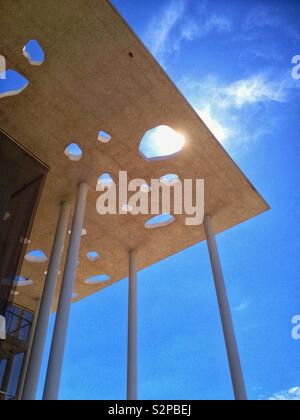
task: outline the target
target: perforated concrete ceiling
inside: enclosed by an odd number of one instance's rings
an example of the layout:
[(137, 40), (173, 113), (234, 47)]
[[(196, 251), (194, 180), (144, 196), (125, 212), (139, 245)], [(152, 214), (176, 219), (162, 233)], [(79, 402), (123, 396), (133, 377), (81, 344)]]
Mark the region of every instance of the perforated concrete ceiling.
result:
[[(116, 180), (120, 170), (127, 170), (129, 178), (144, 178), (149, 184), (152, 178), (159, 178), (167, 174), (177, 174), (180, 178), (205, 179), (205, 210), (213, 216), (216, 231), (221, 232), (267, 210), (268, 206), (221, 146), (159, 66), (107, 0), (7, 0), (0, 3), (0, 27), (1, 53), (6, 57), (8, 67), (17, 71), (29, 81), (29, 85), (20, 95), (0, 99), (0, 127), (12, 137), (51, 168), (49, 173), (27, 251), (40, 250), (49, 258), (61, 200), (68, 199), (74, 204), (77, 183), (87, 181), (90, 187), (85, 224), (86, 233), (83, 237), (75, 291), (81, 299), (127, 276), (128, 266), (128, 250), (133, 247), (138, 248), (138, 268), (142, 269), (203, 240), (204, 231), (202, 226), (185, 226), (185, 216), (175, 216), (177, 221), (161, 229), (145, 229), (144, 225), (150, 216), (115, 215), (99, 216), (96, 210), (96, 201), (99, 195), (95, 188), (100, 175), (107, 172)], [(140, 142), (145, 132), (160, 125), (167, 125), (185, 136), (187, 142), (181, 152), (168, 161), (149, 162), (143, 159), (139, 151)], [(34, 281), (33, 286), (20, 288), (15, 300), (22, 305), (33, 308), (43, 286), (47, 264), (24, 261), (21, 275)], [(44, 50), (45, 60), (41, 66), (31, 66), (21, 52), (29, 40), (37, 40)], [(72, 161), (63, 154), (70, 143), (76, 143), (84, 153), (80, 161)], [(110, 279), (98, 284), (85, 284), (85, 279), (106, 274)], [(100, 130), (112, 137), (109, 142), (98, 141)], [(93, 261), (87, 258), (87, 252), (98, 252), (100, 257)]]

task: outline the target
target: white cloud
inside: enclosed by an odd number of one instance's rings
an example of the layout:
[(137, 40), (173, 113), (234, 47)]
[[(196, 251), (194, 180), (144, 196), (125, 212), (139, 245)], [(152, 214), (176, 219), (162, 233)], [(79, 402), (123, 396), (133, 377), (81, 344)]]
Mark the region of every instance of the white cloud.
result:
[(219, 15), (214, 14), (210, 16), (210, 17), (206, 22), (204, 28), (204, 33), (217, 32), (221, 33), (224, 32), (230, 32), (232, 29), (232, 24), (228, 19), (224, 17)]
[(227, 18), (213, 14), (200, 22), (190, 18), (185, 21), (182, 25), (181, 30), (181, 40), (186, 40), (191, 41), (202, 38), (211, 34), (212, 33), (217, 33), (230, 32), (232, 28), (231, 22)]
[(214, 13), (210, 13), (204, 8), (199, 11), (193, 16), (188, 10), (188, 0), (172, 0), (169, 4), (161, 13), (161, 17), (155, 17), (155, 20), (152, 20), (146, 31), (144, 39), (146, 44), (154, 56), (159, 60), (162, 65), (165, 65), (165, 59), (175, 52), (179, 50), (183, 41), (193, 41), (208, 36), (213, 33), (222, 33), (231, 31), (232, 26), (230, 21), (225, 17)]
[(250, 78), (239, 80), (226, 87), (224, 87), (220, 90), (220, 94), (223, 99), (221, 103), (225, 106), (234, 106), (239, 108), (243, 106), (268, 101), (281, 102), (285, 102), (285, 91), (281, 82), (272, 82), (268, 80), (262, 75), (255, 75)]
[(182, 83), (183, 90), (187, 91), (188, 95), (192, 95), (192, 102), (196, 102), (197, 108), (200, 101), (203, 105), (208, 103), (212, 105), (212, 109), (216, 107), (221, 109), (232, 108), (242, 108), (254, 104), (266, 102), (286, 102), (289, 98), (291, 90), (295, 88), (289, 74), (280, 78), (273, 79), (263, 74), (256, 74), (247, 78), (241, 79), (228, 84), (221, 83), (218, 78), (211, 75), (196, 81), (185, 78)]
[(249, 306), (249, 302), (245, 301), (241, 303), (241, 304), (234, 308), (234, 311), (237, 312), (242, 312), (246, 310)]
[(168, 7), (163, 11), (161, 19), (157, 18), (151, 22), (147, 30), (145, 38), (146, 38), (146, 42), (154, 56), (158, 58), (163, 58), (167, 51), (169, 38), (172, 31), (176, 25), (182, 17), (184, 13), (185, 7), (185, 0), (172, 0)]
[(278, 401), (291, 400), (300, 400), (300, 387), (296, 386), (286, 391), (283, 391), (275, 394), (269, 398), (267, 399), (272, 400)]
[(284, 102), (288, 99), (290, 88), (290, 77), (280, 79), (272, 80), (265, 75), (261, 74), (256, 74), (247, 78), (241, 79), (226, 85), (221, 83), (217, 78), (210, 76), (203, 79), (195, 83), (193, 88), (197, 88), (198, 92), (201, 96), (205, 95), (204, 99), (208, 99), (215, 107), (222, 108), (241, 108), (250, 105), (265, 102)]
[(290, 74), (284, 74), (272, 76), (269, 74), (253, 74), (246, 78), (240, 79), (227, 84), (223, 83), (216, 77), (211, 75), (198, 80), (184, 78), (180, 84), (180, 88), (191, 103), (201, 118), (220, 142), (227, 148), (238, 147), (240, 152), (241, 147), (245, 148), (252, 142), (264, 135), (271, 132), (278, 123), (271, 115), (269, 104), (274, 103), (284, 103), (289, 101), (295, 96), (299, 94), (299, 90), (290, 76)]
[(247, 17), (245, 23), (245, 29), (250, 30), (259, 28), (272, 27), (281, 27), (281, 20), (280, 11), (276, 8), (271, 6), (261, 5), (258, 6), (254, 7)]
[(230, 133), (230, 130), (224, 126), (214, 117), (213, 118), (212, 111), (210, 105), (207, 105), (207, 106), (201, 109), (196, 109), (196, 111), (202, 120), (206, 125), (209, 129), (219, 141), (220, 142), (224, 144), (229, 137)]

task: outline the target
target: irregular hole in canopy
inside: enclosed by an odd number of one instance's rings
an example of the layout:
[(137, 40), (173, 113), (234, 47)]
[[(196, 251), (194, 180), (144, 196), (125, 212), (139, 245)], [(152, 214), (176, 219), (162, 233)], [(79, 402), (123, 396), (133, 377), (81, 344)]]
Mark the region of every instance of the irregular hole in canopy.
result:
[(23, 54), (27, 59), (30, 64), (34, 66), (39, 66), (43, 64), (45, 60), (45, 54), (43, 49), (39, 43), (38, 41), (33, 39), (33, 40), (28, 41), (28, 43), (24, 46), (23, 50)]
[(106, 282), (110, 280), (110, 277), (108, 275), (104, 274), (100, 275), (99, 275), (92, 277), (91, 277), (85, 280), (84, 283), (87, 285), (95, 285), (100, 284), (104, 282)]
[(47, 261), (48, 259), (48, 257), (40, 250), (32, 250), (34, 251), (30, 251), (27, 255), (26, 253), (25, 259), (26, 261), (34, 263), (43, 263)]
[(108, 133), (104, 131), (99, 131), (98, 136), (98, 141), (99, 141), (106, 144), (110, 142), (112, 140), (112, 136)]
[(179, 177), (175, 174), (168, 174), (166, 175), (165, 175), (160, 178), (160, 182), (165, 185), (170, 186), (172, 186), (178, 183), (179, 181)]
[(86, 256), (89, 261), (93, 262), (97, 261), (100, 257), (99, 253), (95, 251), (91, 251), (89, 252), (88, 252)]
[(145, 194), (150, 192), (151, 191), (151, 187), (146, 183), (145, 183), (140, 187), (140, 191), (143, 193), (145, 193)]
[(140, 143), (140, 153), (145, 160), (149, 161), (153, 161), (166, 160), (171, 158), (177, 155), (182, 149), (185, 144), (185, 137), (181, 134), (177, 132), (170, 127), (165, 125), (162, 125), (155, 128), (148, 130), (145, 134)]
[(132, 213), (134, 209), (133, 208), (131, 205), (127, 204), (123, 204), (121, 210), (123, 211), (121, 212), (128, 213)]
[(28, 87), (29, 83), (29, 81), (24, 77), (22, 75), (15, 71), (11, 69), (1, 73), (0, 82), (0, 99), (7, 97), (14, 96), (19, 94)]
[(83, 153), (80, 147), (75, 143), (71, 143), (65, 150), (64, 154), (72, 161), (77, 162), (81, 160), (83, 155)]
[(99, 191), (106, 187), (107, 188), (111, 188), (114, 184), (114, 182), (112, 178), (109, 173), (104, 173), (98, 178), (97, 183), (96, 190)]
[(30, 279), (26, 277), (22, 276), (16, 276), (15, 281), (17, 287), (28, 287), (33, 285), (33, 281)]
[(175, 217), (169, 214), (162, 214), (149, 219), (145, 224), (145, 228), (148, 229), (152, 229), (161, 228), (167, 226), (171, 224), (176, 221)]

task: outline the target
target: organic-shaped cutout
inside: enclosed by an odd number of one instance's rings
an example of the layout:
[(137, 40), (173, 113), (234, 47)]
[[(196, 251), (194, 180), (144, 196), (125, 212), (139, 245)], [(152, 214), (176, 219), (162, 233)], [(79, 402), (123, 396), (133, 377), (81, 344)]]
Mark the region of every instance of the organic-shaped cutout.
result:
[(130, 213), (134, 211), (132, 210), (134, 210), (132, 206), (128, 204), (123, 204), (121, 209), (122, 211), (122, 212), (126, 213)]
[(174, 130), (168, 126), (162, 125), (164, 126), (159, 126), (146, 132), (140, 144), (140, 152), (142, 156), (145, 160), (151, 161), (164, 160), (171, 158), (177, 155), (182, 149), (185, 143), (185, 137)]
[(110, 277), (104, 274), (103, 275), (99, 275), (86, 279), (84, 283), (87, 285), (95, 285), (100, 284), (102, 283), (110, 280)]
[(48, 257), (40, 250), (34, 250), (30, 252), (25, 256), (25, 260), (29, 262), (36, 263), (43, 263), (47, 261), (48, 259)]
[(171, 224), (172, 223), (176, 220), (172, 215), (168, 214), (163, 214), (154, 217), (148, 220), (145, 224), (145, 228), (148, 229), (154, 229), (164, 227)]
[(26, 277), (20, 276), (16, 276), (15, 282), (16, 280), (16, 286), (19, 287), (28, 287), (33, 285), (33, 281)]
[(151, 191), (151, 187), (146, 183), (144, 183), (140, 188), (140, 190), (141, 192), (146, 194), (150, 192)]
[(43, 49), (37, 40), (31, 40), (24, 46), (23, 50), (23, 54), (27, 59), (31, 65), (35, 66), (39, 66), (43, 64), (45, 57), (44, 51)]
[(89, 252), (88, 252), (86, 256), (87, 256), (87, 258), (89, 261), (93, 262), (97, 261), (100, 257), (99, 253), (95, 251), (91, 251)]
[(75, 143), (72, 143), (66, 148), (64, 154), (72, 161), (77, 162), (81, 160), (83, 155), (83, 153), (79, 146)]
[(8, 70), (4, 73), (0, 73), (3, 75), (0, 79), (0, 99), (3, 98), (20, 94), (24, 89), (26, 89), (29, 84), (29, 81), (20, 74), (17, 72), (13, 70)]
[(111, 176), (107, 173), (104, 173), (98, 178), (97, 183), (96, 190), (99, 191), (104, 188), (110, 188), (113, 186), (114, 182)]
[(172, 186), (178, 183), (179, 181), (179, 177), (175, 174), (169, 174), (160, 178), (160, 182), (165, 185), (170, 186)]
[(98, 134), (98, 141), (99, 141), (106, 144), (110, 142), (112, 139), (111, 135), (104, 131), (100, 131)]

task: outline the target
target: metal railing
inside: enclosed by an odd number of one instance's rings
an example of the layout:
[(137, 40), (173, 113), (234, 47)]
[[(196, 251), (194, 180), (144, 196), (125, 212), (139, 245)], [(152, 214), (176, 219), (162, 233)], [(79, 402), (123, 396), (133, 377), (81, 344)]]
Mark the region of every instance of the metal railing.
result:
[(15, 396), (9, 394), (4, 392), (0, 391), (0, 400), (11, 401), (12, 401), (16, 399)]
[[(6, 311), (5, 315), (6, 321), (6, 327), (7, 337), (13, 337), (23, 342), (27, 342), (29, 337), (30, 331), (32, 324), (32, 319), (28, 319), (28, 311), (20, 307), (10, 307)], [(20, 313), (15, 312), (17, 308)]]
[(6, 320), (6, 340), (2, 340), (0, 343), (0, 401), (4, 400), (8, 401), (12, 400), (16, 400), (21, 372), (24, 361), (24, 356), (27, 350), (28, 342), (33, 320), (33, 313), (29, 310), (20, 306), (10, 304), (6, 309), (4, 316)]

